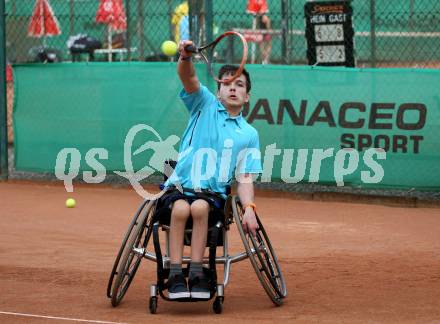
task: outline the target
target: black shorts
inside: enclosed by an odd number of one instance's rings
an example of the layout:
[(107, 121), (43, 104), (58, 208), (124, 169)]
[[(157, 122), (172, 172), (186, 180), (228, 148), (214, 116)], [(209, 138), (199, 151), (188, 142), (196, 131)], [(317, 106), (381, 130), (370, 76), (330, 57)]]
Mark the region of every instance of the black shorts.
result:
[(204, 191), (200, 192), (196, 192), (186, 193), (187, 192), (182, 193), (176, 189), (172, 189), (166, 192), (160, 199), (160, 205), (163, 207), (167, 207), (171, 209), (173, 203), (178, 200), (182, 199), (186, 201), (191, 205), (195, 201), (201, 199), (206, 201), (211, 207), (211, 209), (219, 209), (223, 210), (225, 203), (225, 199), (219, 194)]
[[(170, 189), (159, 199), (155, 216), (160, 223), (166, 225), (170, 225), (171, 221), (171, 212), (173, 203), (181, 198), (190, 204), (196, 200), (201, 199), (207, 201), (210, 206), (208, 221), (208, 228), (210, 228), (218, 223), (220, 221), (223, 225), (225, 221), (224, 208), (226, 200), (219, 194), (203, 192), (191, 194), (184, 194), (175, 189)], [(186, 228), (188, 229), (192, 228), (192, 219), (190, 216), (186, 224)], [(222, 238), (220, 235), (218, 239), (218, 244), (222, 245)], [(185, 244), (191, 241), (187, 240)]]

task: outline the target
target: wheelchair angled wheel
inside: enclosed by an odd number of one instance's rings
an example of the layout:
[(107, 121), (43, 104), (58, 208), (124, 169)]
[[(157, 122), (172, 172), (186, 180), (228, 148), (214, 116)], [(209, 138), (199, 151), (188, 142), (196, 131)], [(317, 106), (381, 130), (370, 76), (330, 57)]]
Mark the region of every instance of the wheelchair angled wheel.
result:
[(275, 253), (265, 230), (258, 216), (256, 216), (259, 227), (256, 238), (244, 232), (242, 225), (243, 209), (238, 197), (234, 196), (231, 202), (234, 220), (238, 228), (239, 233), (244, 245), (249, 258), (258, 278), (267, 294), (274, 304), (278, 306), (282, 305), (284, 299), (287, 295), (287, 288)]
[(146, 250), (147, 245), (152, 233), (152, 226), (155, 203), (154, 201), (145, 200), (138, 209), (126, 233), (119, 251), (114, 263), (112, 271), (109, 280), (107, 290), (107, 295), (110, 299), (114, 308), (120, 303), (129, 287), (134, 277)]

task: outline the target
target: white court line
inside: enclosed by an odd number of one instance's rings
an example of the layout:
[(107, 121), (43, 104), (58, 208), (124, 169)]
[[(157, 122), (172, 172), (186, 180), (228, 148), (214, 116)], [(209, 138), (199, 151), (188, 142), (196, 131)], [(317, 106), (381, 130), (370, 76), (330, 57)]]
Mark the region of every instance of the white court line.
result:
[(0, 314), (10, 315), (17, 316), (31, 317), (42, 318), (58, 320), (74, 321), (81, 322), (97, 323), (108, 324), (125, 324), (121, 322), (102, 321), (96, 320), (91, 320), (72, 318), (48, 316), (31, 314), (19, 313), (10, 312), (0, 311)]

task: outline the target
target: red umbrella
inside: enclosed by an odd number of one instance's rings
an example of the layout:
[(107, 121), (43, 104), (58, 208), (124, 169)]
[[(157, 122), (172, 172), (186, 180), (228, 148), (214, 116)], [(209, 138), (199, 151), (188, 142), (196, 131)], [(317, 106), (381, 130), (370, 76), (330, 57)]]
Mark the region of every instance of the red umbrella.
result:
[(127, 26), (126, 16), (123, 4), (123, 0), (101, 0), (98, 10), (96, 14), (96, 22), (101, 23), (108, 24), (108, 26), (115, 30), (121, 31), (126, 30)]
[(61, 30), (58, 22), (49, 3), (49, 0), (36, 0), (35, 6), (33, 12), (29, 25), (28, 30), (28, 35), (32, 37), (37, 37), (37, 38), (49, 36), (55, 36), (61, 34)]
[(101, 0), (96, 14), (96, 22), (103, 23), (108, 25), (108, 60), (111, 61), (112, 59), (112, 31), (122, 31), (126, 30), (127, 26), (127, 21), (125, 12), (123, 4), (123, 0)]

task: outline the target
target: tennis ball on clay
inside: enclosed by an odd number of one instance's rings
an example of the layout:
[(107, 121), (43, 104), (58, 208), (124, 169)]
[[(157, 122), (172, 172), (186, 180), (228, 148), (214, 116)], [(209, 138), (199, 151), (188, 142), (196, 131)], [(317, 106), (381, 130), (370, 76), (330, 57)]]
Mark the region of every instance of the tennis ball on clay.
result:
[(66, 200), (66, 204), (65, 202), (67, 208), (74, 208), (76, 204), (76, 203), (75, 199), (71, 198), (70, 198)]
[(164, 42), (163, 42), (161, 46), (161, 49), (164, 54), (168, 56), (172, 56), (176, 55), (178, 47), (178, 45), (174, 42), (169, 40)]

